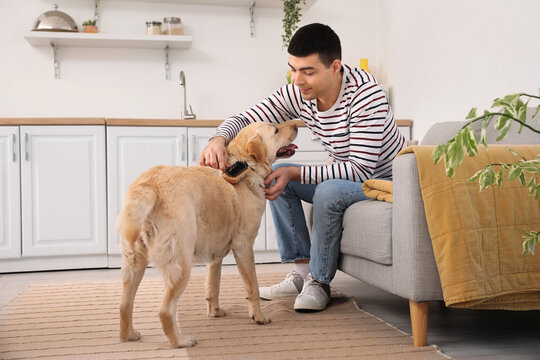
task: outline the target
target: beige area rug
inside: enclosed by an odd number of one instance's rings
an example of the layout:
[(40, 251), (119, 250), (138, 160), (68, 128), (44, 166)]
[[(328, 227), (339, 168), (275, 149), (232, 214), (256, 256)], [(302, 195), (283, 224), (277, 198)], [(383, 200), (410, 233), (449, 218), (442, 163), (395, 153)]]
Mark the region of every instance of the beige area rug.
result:
[[(193, 276), (179, 303), (178, 316), (181, 332), (197, 339), (197, 346), (186, 349), (171, 349), (161, 328), (158, 315), (163, 289), (161, 279), (143, 279), (135, 300), (134, 325), (142, 336), (140, 341), (121, 343), (118, 338), (119, 320), (118, 307), (121, 294), (121, 281), (47, 284), (32, 285), (0, 310), (0, 359), (249, 359), (447, 359), (435, 347), (413, 348), (411, 337), (358, 308), (354, 300), (335, 293), (328, 309), (317, 313), (296, 313), (293, 309), (294, 298), (286, 298), (262, 303), (264, 312), (273, 319), (271, 323), (263, 326), (252, 323), (248, 316), (244, 287), (238, 275), (227, 275), (222, 278), (220, 304), (229, 314), (223, 318), (207, 318), (203, 276)], [(258, 276), (260, 285), (269, 285), (283, 280), (283, 274), (263, 274)]]

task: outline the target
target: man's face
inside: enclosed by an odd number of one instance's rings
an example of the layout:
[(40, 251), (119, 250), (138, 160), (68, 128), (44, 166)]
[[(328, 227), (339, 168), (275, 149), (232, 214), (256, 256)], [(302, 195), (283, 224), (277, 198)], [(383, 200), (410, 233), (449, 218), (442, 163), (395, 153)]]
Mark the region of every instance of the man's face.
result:
[(335, 60), (330, 67), (326, 67), (320, 60), (318, 54), (313, 54), (305, 57), (296, 57), (292, 55), (289, 55), (289, 65), (291, 69), (291, 78), (293, 83), (300, 89), (302, 98), (306, 100), (311, 100), (323, 97), (326, 95), (331, 88), (333, 78), (336, 74), (336, 68), (338, 72), (338, 74), (341, 67), (339, 60)]

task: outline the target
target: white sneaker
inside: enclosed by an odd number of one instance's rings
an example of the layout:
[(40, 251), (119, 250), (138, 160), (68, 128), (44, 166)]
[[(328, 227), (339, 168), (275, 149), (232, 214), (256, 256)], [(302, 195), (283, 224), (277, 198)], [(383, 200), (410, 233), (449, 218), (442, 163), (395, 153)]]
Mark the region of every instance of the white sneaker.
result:
[(285, 280), (278, 284), (268, 287), (259, 287), (260, 299), (271, 300), (278, 298), (283, 297), (295, 296), (299, 294), (304, 284), (304, 280), (297, 272), (293, 270), (286, 276)]
[(309, 274), (305, 282), (301, 293), (297, 297), (294, 304), (294, 309), (298, 311), (317, 311), (324, 310), (328, 305), (330, 301), (330, 295), (331, 293), (329, 284), (324, 284), (317, 281)]

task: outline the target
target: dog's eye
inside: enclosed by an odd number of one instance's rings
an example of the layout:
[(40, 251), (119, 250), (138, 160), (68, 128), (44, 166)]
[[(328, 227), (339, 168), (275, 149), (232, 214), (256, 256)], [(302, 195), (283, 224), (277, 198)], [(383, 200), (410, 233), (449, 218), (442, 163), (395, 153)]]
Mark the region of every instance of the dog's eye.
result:
[(279, 130), (277, 129), (279, 128), (275, 128), (275, 134), (277, 134)]

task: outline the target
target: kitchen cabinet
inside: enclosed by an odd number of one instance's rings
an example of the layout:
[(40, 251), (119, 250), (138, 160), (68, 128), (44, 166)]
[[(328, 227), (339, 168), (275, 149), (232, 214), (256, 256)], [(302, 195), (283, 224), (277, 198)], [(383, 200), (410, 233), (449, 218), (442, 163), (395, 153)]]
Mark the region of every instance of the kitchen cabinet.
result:
[(190, 166), (199, 165), (199, 158), (200, 154), (206, 146), (210, 138), (216, 129), (212, 128), (201, 128), (192, 127), (188, 128), (189, 144), (189, 148), (188, 152), (189, 154), (188, 165)]
[[(107, 265), (105, 146), (105, 126), (21, 126), (17, 127), (1, 127), (3, 139), (7, 132), (9, 153), (2, 149), (2, 222), (8, 226), (2, 226), (2, 243), (8, 250), (2, 249), (0, 272), (54, 269), (103, 267)], [(21, 204), (16, 204), (18, 198)]]
[[(130, 184), (143, 172), (157, 165), (168, 165), (187, 166), (187, 129), (183, 127), (164, 127), (108, 126), (107, 131), (107, 179), (108, 201), (108, 255), (119, 255), (121, 250), (118, 233), (116, 229), (116, 219), (123, 205), (125, 194)], [(119, 258), (113, 257), (109, 260), (119, 266)]]
[(103, 254), (107, 253), (106, 218), (105, 133), (104, 126), (21, 126), (21, 167), (22, 257), (28, 257)]
[(15, 126), (0, 126), (0, 259), (15, 258), (21, 258), (20, 196), (20, 167), (19, 144), (19, 127)]

